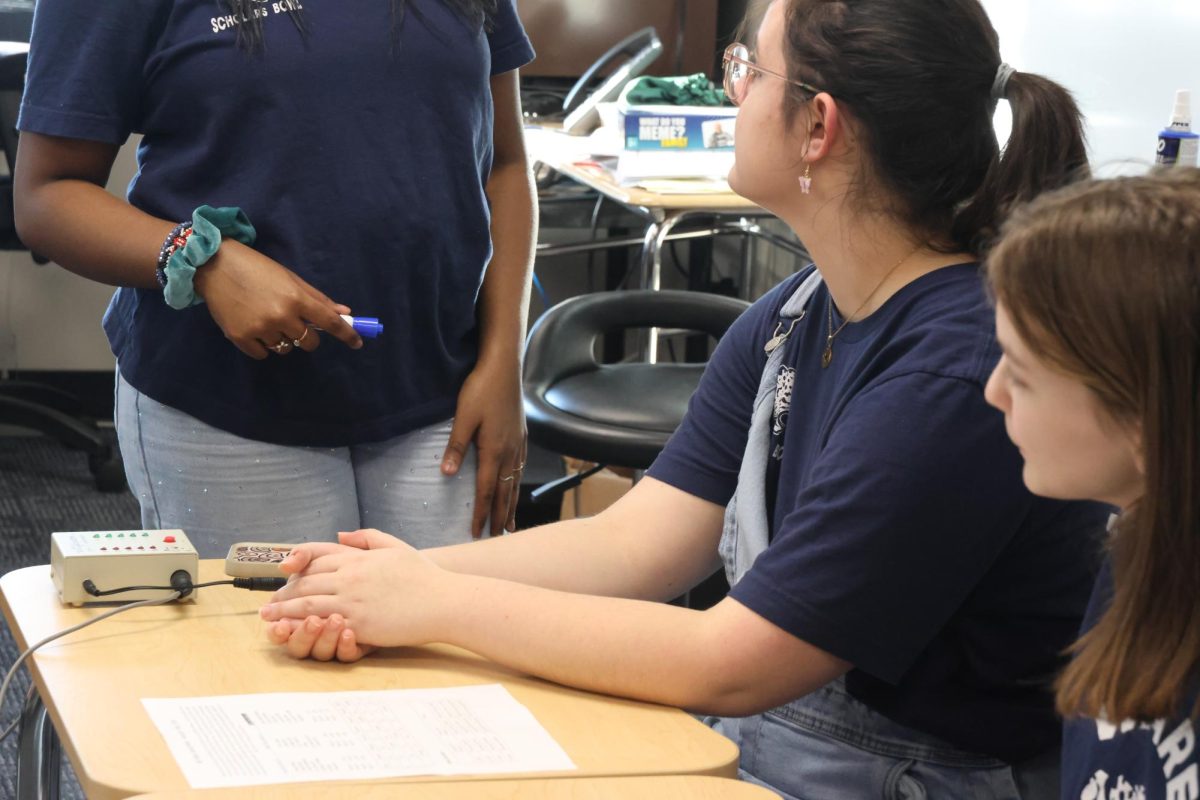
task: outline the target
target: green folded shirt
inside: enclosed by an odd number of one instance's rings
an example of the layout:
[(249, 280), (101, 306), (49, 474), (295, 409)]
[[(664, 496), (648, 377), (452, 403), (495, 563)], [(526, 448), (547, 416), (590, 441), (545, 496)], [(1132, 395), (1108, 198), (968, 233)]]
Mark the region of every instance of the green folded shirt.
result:
[(726, 104), (724, 91), (715, 87), (704, 74), (698, 73), (690, 76), (683, 76), (671, 78), (645, 77), (638, 78), (624, 94), (624, 100), (630, 104), (646, 105), (720, 106)]

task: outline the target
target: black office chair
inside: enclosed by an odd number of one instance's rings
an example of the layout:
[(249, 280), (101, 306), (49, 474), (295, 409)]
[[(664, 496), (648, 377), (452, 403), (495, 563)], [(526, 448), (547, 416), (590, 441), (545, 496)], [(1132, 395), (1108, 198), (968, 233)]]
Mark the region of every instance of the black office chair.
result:
[[(652, 463), (682, 419), (704, 369), (704, 364), (646, 363), (600, 364), (595, 356), (595, 341), (606, 333), (625, 329), (664, 328), (703, 332), (719, 339), (749, 304), (736, 298), (695, 292), (638, 290), (597, 293), (575, 297), (553, 307), (539, 319), (528, 337), (524, 374), (524, 404), (531, 441), (549, 450), (599, 465), (612, 465), (644, 470)], [(603, 466), (598, 466), (591, 471), (543, 486), (534, 493), (536, 498), (566, 490)]]
[[(81, 401), (73, 395), (53, 387), (29, 381), (0, 379), (0, 423), (31, 429), (52, 437), (72, 448), (86, 451), (90, 470), (99, 490), (109, 492), (122, 491), (126, 485), (123, 464), (111, 441), (86, 415)], [(9, 169), (9, 175), (0, 177), (0, 250), (28, 250), (16, 234), (13, 210), (13, 182), (18, 137), (16, 123), (25, 76), (27, 53), (19, 52), (0, 56), (0, 140)], [(47, 262), (34, 254), (33, 259), (41, 264)]]

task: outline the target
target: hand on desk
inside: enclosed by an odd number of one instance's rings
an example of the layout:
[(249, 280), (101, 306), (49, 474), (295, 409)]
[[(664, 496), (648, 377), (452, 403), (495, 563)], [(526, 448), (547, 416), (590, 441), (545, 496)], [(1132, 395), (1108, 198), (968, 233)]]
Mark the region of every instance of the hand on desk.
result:
[(425, 644), (435, 639), (437, 565), (397, 538), (372, 529), (339, 534), (340, 543), (312, 543), (296, 546), (280, 566), (290, 577), (288, 585), (276, 592), (271, 601), (260, 610), (261, 617), (268, 622), (268, 639), (285, 647), (291, 657), (351, 662), (358, 660), (378, 646)]
[(375, 651), (375, 646), (358, 644), (353, 630), (347, 627), (344, 618), (335, 613), (327, 620), (314, 615), (304, 619), (287, 619), (271, 623), (268, 628), (268, 638), (275, 644), (284, 646), (289, 656), (298, 659), (310, 658), (320, 661), (335, 660), (346, 663), (352, 663)]

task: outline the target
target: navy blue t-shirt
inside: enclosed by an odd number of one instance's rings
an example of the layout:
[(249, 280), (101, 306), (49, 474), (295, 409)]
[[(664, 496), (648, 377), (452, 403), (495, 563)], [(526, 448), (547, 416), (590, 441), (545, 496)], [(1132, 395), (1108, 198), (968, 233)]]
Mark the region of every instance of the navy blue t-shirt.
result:
[[(907, 285), (864, 321), (847, 325), (834, 339), (832, 364), (822, 370), (830, 297), (824, 285), (810, 299), (806, 314), (791, 333), (779, 376), (772, 438), (775, 484), (770, 545), (730, 595), (782, 629), (855, 665), (846, 678), (849, 692), (888, 717), (965, 749), (1015, 762), (1058, 746), (1060, 727), (1052, 708), (1051, 681), (1083, 615), (1095, 569), (1084, 554), (1094, 552), (1108, 510), (1097, 505), (1035, 499), (1022, 485), (1020, 456), (1005, 434), (1003, 416), (984, 402), (983, 385), (999, 357), (991, 311), (975, 264), (942, 268)], [(648, 474), (703, 499), (725, 505), (733, 493), (748, 434), (751, 408), (767, 358), (763, 348), (776, 329), (782, 305), (808, 273), (807, 269), (774, 289), (737, 321), (718, 346), (684, 421)]]
[[(1062, 771), (1062, 799), (1067, 800), (1108, 800), (1112, 798), (1135, 800), (1197, 800), (1200, 796), (1200, 758), (1197, 751), (1196, 724), (1185, 712), (1175, 718), (1143, 723), (1128, 720), (1118, 724), (1088, 719), (1069, 720), (1065, 723)], [(1112, 565), (1106, 562), (1099, 575), (1083, 626), (1084, 633), (1094, 627), (1111, 602), (1113, 593)], [(1194, 690), (1180, 709), (1189, 713), (1195, 706), (1197, 696)]]
[[(518, 68), (533, 57), (512, 0), (503, 0), (487, 29), (474, 27), (441, 0), (410, 0), (397, 40), (392, 39), (389, 1), (301, 0), (308, 36), (303, 36), (279, 2), (260, 0), (265, 48), (253, 55), (236, 46), (237, 23), (216, 0), (38, 0), (20, 126), (23, 131), (120, 144), (133, 132), (142, 133), (137, 175), (127, 191), (131, 205), (167, 220), (186, 220), (198, 205), (241, 206), (258, 231), (257, 248), (360, 316), (379, 316), (386, 333), (357, 352), (329, 339), (315, 352), (254, 361), (228, 343), (203, 304), (180, 312), (166, 306), (159, 291), (122, 288), (115, 295), (103, 323), (124, 377), (143, 393), (225, 430), (250, 438), (278, 443), (334, 446), (382, 440), (452, 416), (458, 391), (478, 356), (476, 300), (491, 253), (489, 205), (484, 191), (493, 157), (491, 76)], [(151, 270), (159, 243), (145, 254)]]

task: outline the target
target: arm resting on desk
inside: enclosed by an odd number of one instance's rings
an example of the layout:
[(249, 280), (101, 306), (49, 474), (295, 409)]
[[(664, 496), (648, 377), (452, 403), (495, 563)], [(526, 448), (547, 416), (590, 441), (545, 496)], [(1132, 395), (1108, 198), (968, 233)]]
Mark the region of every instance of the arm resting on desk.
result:
[(440, 641), (463, 647), (505, 665), (570, 686), (711, 713), (742, 715), (768, 708), (822, 686), (849, 668), (848, 664), (788, 634), (730, 598), (707, 611), (696, 611), (628, 597), (663, 599), (680, 593), (713, 570), (716, 539), (720, 534), (721, 508), (648, 478), (605, 513), (593, 519), (564, 523), (484, 543), (421, 553), (378, 534), (370, 534), (372, 550), (365, 553), (332, 545), (303, 545), (298, 551), (321, 553), (265, 611), (267, 620), (338, 615), (361, 641), (385, 646)]

